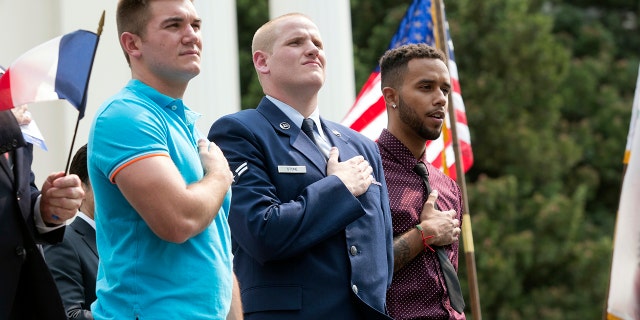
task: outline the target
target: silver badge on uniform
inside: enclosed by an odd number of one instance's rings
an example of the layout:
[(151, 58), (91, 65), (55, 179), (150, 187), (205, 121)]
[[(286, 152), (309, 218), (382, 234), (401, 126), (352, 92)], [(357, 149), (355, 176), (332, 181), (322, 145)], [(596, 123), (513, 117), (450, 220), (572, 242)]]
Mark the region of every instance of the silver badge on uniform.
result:
[(296, 166), (282, 165), (278, 165), (278, 173), (294, 174), (305, 173), (306, 173), (306, 166)]

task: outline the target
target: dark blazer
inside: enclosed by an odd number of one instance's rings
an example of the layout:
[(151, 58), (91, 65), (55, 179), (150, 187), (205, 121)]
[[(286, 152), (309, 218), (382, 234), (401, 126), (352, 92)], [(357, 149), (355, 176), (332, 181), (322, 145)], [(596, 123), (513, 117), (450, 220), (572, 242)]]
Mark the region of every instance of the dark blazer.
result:
[[(4, 157), (0, 157), (0, 319), (66, 319), (63, 306), (52, 277), (36, 242), (47, 242), (54, 243), (62, 240), (64, 233), (64, 226), (41, 236), (35, 228), (34, 215), (34, 208), (39, 192), (34, 182), (34, 177), (31, 167), (33, 155), (32, 150), (32, 145), (15, 149), (12, 154), (13, 170)], [(3, 126), (3, 118), (0, 117), (0, 127)]]
[(98, 255), (96, 245), (96, 233), (94, 228), (81, 218), (76, 217), (72, 223), (68, 225), (62, 243), (55, 245), (48, 245), (44, 247), (45, 258), (55, 280), (69, 319), (93, 319), (90, 310), (91, 303), (96, 300), (96, 276), (98, 265)]
[(10, 110), (0, 111), (0, 155), (26, 145), (21, 131), (19, 125), (17, 121)]
[(326, 159), (306, 135), (268, 99), (264, 98), (256, 109), (243, 111), (223, 117), (213, 124), (208, 137), (221, 147), (235, 176), (232, 192), (232, 201), (229, 219), (234, 257), (234, 267), (241, 289), (242, 301), (246, 319), (388, 319), (385, 313), (385, 295), (393, 274), (392, 230), (387, 191), (381, 162), (376, 143), (358, 133), (339, 124), (321, 119), (324, 130), (331, 144), (339, 148), (340, 162), (362, 154), (374, 168), (373, 176), (380, 184), (372, 184), (366, 193), (356, 198), (336, 176), (326, 176)]

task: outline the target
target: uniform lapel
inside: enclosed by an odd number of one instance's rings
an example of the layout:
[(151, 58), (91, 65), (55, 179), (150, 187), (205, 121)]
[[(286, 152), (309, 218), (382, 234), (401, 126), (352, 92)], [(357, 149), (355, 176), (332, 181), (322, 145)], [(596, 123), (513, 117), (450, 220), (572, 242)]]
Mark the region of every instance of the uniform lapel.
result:
[(322, 173), (326, 173), (326, 159), (318, 148), (304, 133), (300, 128), (296, 125), (279, 109), (270, 101), (264, 97), (257, 109), (271, 124), (274, 129), (282, 135), (288, 137), (290, 146), (299, 152), (304, 156)]
[[(25, 159), (28, 156), (25, 154), (27, 151), (27, 147), (23, 147), (15, 150), (12, 154), (13, 171), (11, 172), (15, 173), (14, 178), (14, 185), (16, 186), (16, 190), (27, 190), (31, 187), (29, 185), (31, 181), (30, 180), (31, 174), (24, 174), (24, 172), (31, 172), (30, 167), (24, 167), (30, 163)], [(21, 201), (22, 214), (25, 219), (27, 219), (30, 213), (29, 209), (22, 206), (25, 202), (22, 202)], [(28, 205), (31, 202), (29, 201), (26, 202)]]
[(337, 147), (339, 151), (339, 161), (344, 161), (356, 156), (360, 154), (354, 149), (350, 143), (349, 138), (345, 135), (341, 133), (342, 129), (335, 126), (330, 122), (324, 121), (321, 117), (321, 120), (326, 137), (328, 138), (331, 145)]
[[(26, 143), (24, 139), (19, 125), (16, 119), (10, 110), (0, 111), (0, 165), (10, 179), (13, 184), (14, 182), (14, 175), (9, 164), (2, 154), (9, 151), (15, 150), (26, 145)], [(13, 159), (14, 164), (19, 160)]]
[(77, 216), (71, 226), (81, 235), (84, 242), (95, 255), (98, 256), (97, 248), (96, 243), (96, 238), (95, 229), (87, 222)]
[(291, 135), (290, 139), (290, 143), (292, 147), (300, 152), (322, 172), (324, 173), (326, 171), (326, 167), (327, 161), (325, 157), (314, 143), (310, 141), (302, 131), (303, 130), (298, 129), (298, 135)]

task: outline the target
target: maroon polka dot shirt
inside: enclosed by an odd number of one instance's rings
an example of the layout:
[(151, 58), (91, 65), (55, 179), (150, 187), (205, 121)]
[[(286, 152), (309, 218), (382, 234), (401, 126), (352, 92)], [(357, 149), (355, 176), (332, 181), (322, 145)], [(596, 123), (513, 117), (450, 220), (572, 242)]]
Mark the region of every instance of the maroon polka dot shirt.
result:
[[(465, 319), (465, 314), (459, 314), (451, 307), (443, 277), (436, 253), (429, 251), (424, 251), (401, 269), (394, 273), (391, 286), (387, 293), (387, 307), (390, 315), (395, 319)], [(419, 215), (427, 198), (426, 189), (421, 177), (414, 172), (413, 168), (418, 161), (406, 147), (385, 128), (377, 141), (380, 149), (390, 201), (390, 205), (392, 216), (394, 238), (412, 229), (419, 223)], [(462, 201), (460, 189), (454, 181), (430, 164), (424, 154), (420, 160), (425, 163), (429, 172), (429, 179), (431, 187), (439, 192), (437, 203), (441, 210), (455, 210), (461, 222), (462, 215)], [(445, 246), (454, 268), (458, 270), (458, 252), (459, 242)]]

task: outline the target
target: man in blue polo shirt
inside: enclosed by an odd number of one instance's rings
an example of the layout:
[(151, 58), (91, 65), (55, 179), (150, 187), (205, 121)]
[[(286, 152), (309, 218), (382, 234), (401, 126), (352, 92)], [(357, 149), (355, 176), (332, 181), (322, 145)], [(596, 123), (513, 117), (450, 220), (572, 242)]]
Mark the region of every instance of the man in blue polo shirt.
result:
[(100, 258), (96, 283), (97, 301), (91, 305), (95, 319), (223, 319), (228, 315), (241, 315), (241, 308), (235, 298), (237, 287), (232, 270), (229, 227), (227, 221), (231, 194), (229, 188), (233, 178), (226, 160), (219, 148), (202, 137), (193, 124), (199, 116), (183, 104), (182, 97), (190, 80), (200, 72), (201, 39), (200, 28), (201, 22), (191, 0), (136, 1), (120, 0), (117, 11), (117, 23), (120, 42), (132, 72), (132, 78), (122, 90), (102, 104), (92, 125), (89, 140), (89, 175), (93, 185), (96, 205), (97, 244)]

